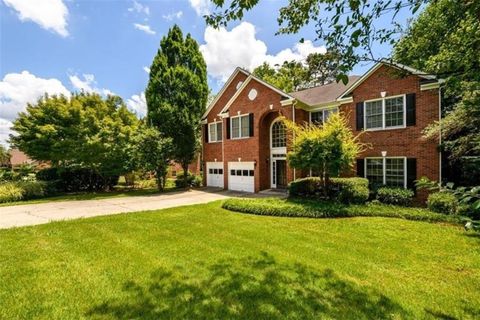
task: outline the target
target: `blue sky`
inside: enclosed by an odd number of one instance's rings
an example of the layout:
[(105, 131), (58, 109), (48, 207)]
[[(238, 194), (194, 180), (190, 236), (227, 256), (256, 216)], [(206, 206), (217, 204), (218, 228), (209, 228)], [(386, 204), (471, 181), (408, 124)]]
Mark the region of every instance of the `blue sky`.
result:
[[(43, 92), (64, 93), (81, 90), (98, 92), (103, 94), (114, 93), (124, 98), (130, 108), (141, 117), (145, 112), (144, 90), (148, 80), (148, 69), (157, 50), (160, 40), (174, 23), (178, 24), (185, 33), (190, 33), (199, 43), (207, 63), (209, 75), (209, 86), (216, 93), (236, 65), (251, 69), (265, 60), (274, 63), (289, 59), (301, 59), (309, 53), (324, 51), (322, 43), (307, 41), (303, 44), (297, 44), (301, 37), (314, 41), (313, 27), (307, 26), (297, 35), (274, 36), (277, 29), (276, 17), (279, 10), (287, 1), (264, 0), (240, 22), (234, 22), (221, 31), (207, 28), (202, 15), (213, 9), (207, 0), (152, 0), (148, 1), (134, 0), (0, 0), (0, 143), (5, 143), (11, 124), (18, 112), (24, 110), (26, 103), (35, 101)], [(380, 46), (375, 49), (378, 56), (387, 56), (390, 51), (390, 47)], [(352, 72), (358, 75), (368, 69), (368, 65), (359, 65)], [(399, 20), (406, 22), (406, 15)]]

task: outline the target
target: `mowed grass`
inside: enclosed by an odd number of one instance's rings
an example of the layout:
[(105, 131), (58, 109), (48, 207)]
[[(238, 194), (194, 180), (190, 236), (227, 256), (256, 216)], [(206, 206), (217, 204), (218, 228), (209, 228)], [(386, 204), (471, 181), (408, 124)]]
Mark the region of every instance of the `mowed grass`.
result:
[(105, 319), (341, 319), (478, 319), (480, 315), (480, 237), (455, 226), (388, 218), (366, 217), (334, 219), (315, 219), (257, 216), (235, 213), (222, 209), (220, 201), (208, 204), (183, 207), (151, 212), (107, 216), (0, 231), (0, 319), (75, 319), (82, 318)]

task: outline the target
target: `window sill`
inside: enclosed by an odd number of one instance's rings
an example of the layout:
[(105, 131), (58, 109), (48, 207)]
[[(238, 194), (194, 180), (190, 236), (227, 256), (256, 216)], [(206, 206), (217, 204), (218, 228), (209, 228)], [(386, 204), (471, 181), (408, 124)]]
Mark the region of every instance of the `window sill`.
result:
[(219, 141), (209, 141), (208, 144), (211, 144), (220, 143), (223, 141), (221, 140)]
[(364, 131), (373, 131), (371, 132), (380, 131), (386, 131), (393, 130), (404, 129), (408, 127), (406, 126), (397, 126), (395, 127), (379, 128), (372, 128), (362, 130)]
[(250, 137), (240, 137), (236, 138), (232, 138), (229, 140), (242, 140), (252, 138)]

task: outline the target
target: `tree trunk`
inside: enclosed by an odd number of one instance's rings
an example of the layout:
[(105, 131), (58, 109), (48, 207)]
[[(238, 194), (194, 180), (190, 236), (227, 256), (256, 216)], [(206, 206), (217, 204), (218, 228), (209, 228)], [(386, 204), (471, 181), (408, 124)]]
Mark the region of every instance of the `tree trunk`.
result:
[(164, 186), (163, 177), (162, 171), (161, 169), (157, 169), (156, 171), (156, 175), (157, 185), (159, 191), (163, 191), (164, 190)]
[(190, 187), (188, 185), (188, 167), (189, 163), (187, 162), (182, 162), (182, 167), (184, 175), (183, 174), (184, 184), (186, 187)]

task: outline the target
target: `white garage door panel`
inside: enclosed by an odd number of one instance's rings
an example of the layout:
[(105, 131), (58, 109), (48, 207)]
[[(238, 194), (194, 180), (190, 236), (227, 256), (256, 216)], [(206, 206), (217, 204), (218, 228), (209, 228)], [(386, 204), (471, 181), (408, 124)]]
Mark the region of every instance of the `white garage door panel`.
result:
[(229, 190), (243, 191), (248, 192), (254, 192), (255, 188), (254, 187), (254, 162), (230, 162), (228, 165), (228, 186)]
[(224, 188), (223, 162), (208, 162), (206, 163), (207, 173), (207, 186)]

